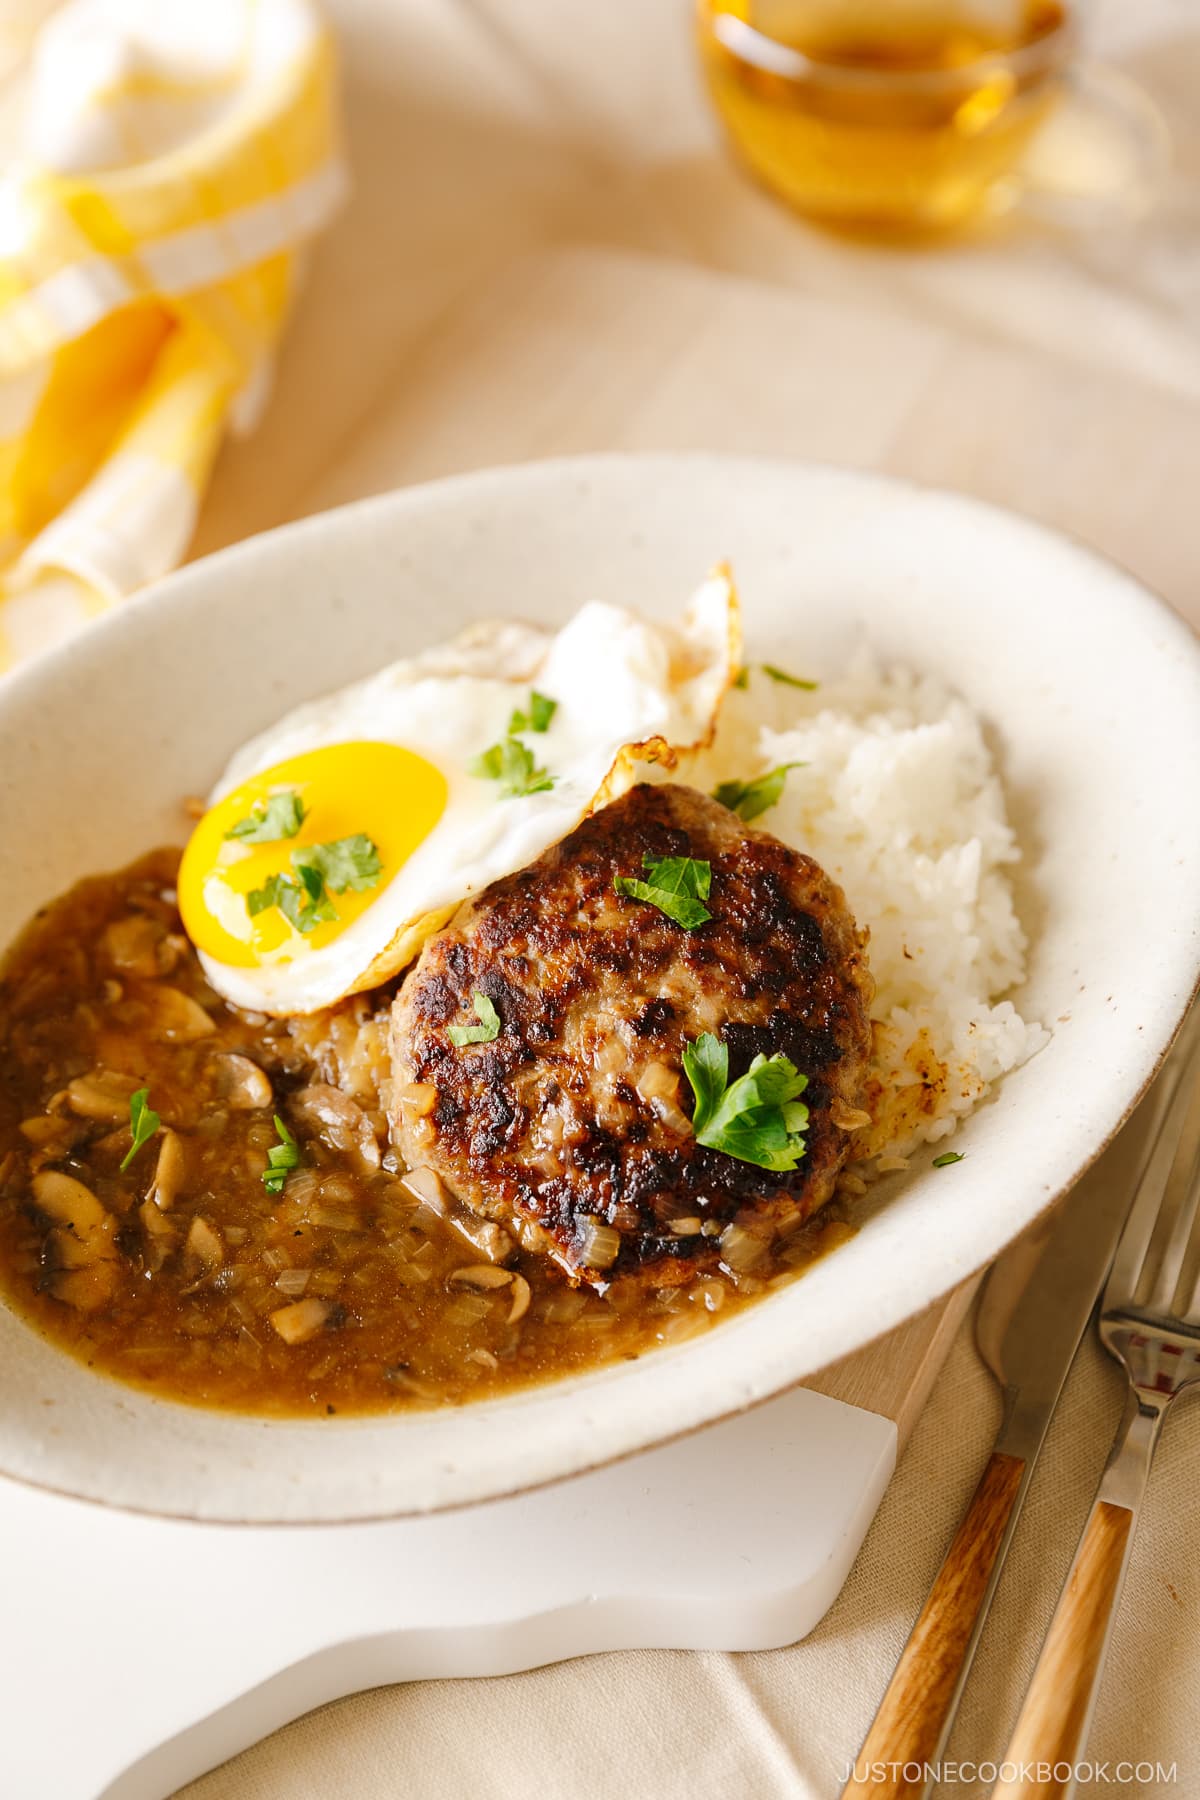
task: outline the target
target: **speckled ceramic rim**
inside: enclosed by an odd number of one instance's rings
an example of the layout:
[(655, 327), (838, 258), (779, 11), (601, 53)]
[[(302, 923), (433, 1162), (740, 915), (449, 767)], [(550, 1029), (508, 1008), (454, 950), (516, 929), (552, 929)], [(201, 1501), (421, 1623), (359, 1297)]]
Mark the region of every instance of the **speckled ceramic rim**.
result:
[(0, 943), (45, 899), (76, 877), (178, 836), (178, 796), (205, 787), (231, 748), (290, 705), (484, 613), (522, 614), (552, 623), (592, 596), (671, 613), (718, 556), (734, 559), (753, 653), (833, 670), (858, 641), (947, 677), (987, 716), (1030, 860), (1021, 888), (1034, 939), (1022, 1010), (1056, 1024), (1053, 1042), (974, 1115), (958, 1141), (968, 1160), (944, 1172), (921, 1165), (877, 1188), (857, 1237), (795, 1284), (701, 1339), (583, 1378), (468, 1407), (379, 1419), (273, 1423), (167, 1404), (89, 1373), (0, 1308), (0, 1473), (128, 1508), (215, 1521), (316, 1523), (438, 1510), (523, 1490), (630, 1454), (762, 1401), (918, 1313), (995, 1255), (1080, 1174), (1136, 1102), (1174, 1033), (1197, 981), (1200, 817), (1177, 772), (1200, 766), (1200, 650), (1167, 606), (1109, 564), (1037, 525), (962, 498), (812, 465), (697, 456), (587, 458), (492, 471), (369, 501), (266, 536), (187, 569), (37, 665), (0, 683), (0, 834), (9, 878), (0, 894)]

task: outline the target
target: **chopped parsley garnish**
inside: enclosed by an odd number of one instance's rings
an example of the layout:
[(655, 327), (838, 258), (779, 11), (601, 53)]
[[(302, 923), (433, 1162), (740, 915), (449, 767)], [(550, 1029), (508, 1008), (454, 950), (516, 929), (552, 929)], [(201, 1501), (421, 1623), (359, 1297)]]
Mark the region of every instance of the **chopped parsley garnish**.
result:
[(514, 710), (509, 721), (508, 732), (509, 737), (525, 732), (545, 733), (548, 729), (558, 706), (558, 702), (533, 689), (530, 696), (528, 711)]
[(469, 1044), (493, 1042), (498, 1036), (501, 1028), (501, 1020), (491, 999), (476, 989), (472, 997), (474, 1011), (480, 1023), (470, 1026), (452, 1026), (448, 1028), (448, 1035), (454, 1047), (462, 1047)]
[(303, 1165), (303, 1158), (295, 1138), (279, 1115), (274, 1115), (274, 1123), (280, 1142), (268, 1150), (269, 1167), (262, 1173), (262, 1182), (269, 1193), (277, 1194), (282, 1193), (288, 1174), (293, 1170)]
[(315, 871), (329, 890), (339, 894), (351, 889), (362, 892), (377, 884), (382, 868), (379, 852), (373, 841), (364, 834), (358, 833), (340, 839), (304, 847), (292, 852), (292, 862), (298, 872)]
[(808, 1123), (809, 1109), (799, 1098), (807, 1086), (807, 1079), (785, 1055), (756, 1056), (746, 1074), (730, 1084), (728, 1080), (728, 1047), (708, 1032), (684, 1048), (683, 1066), (695, 1096), (693, 1128), (697, 1143), (773, 1172), (793, 1171), (806, 1150), (803, 1132)]
[(236, 822), (224, 835), (226, 839), (234, 839), (253, 844), (282, 841), (296, 836), (308, 812), (295, 789), (285, 789), (273, 794), (264, 802), (257, 802), (249, 815)]
[(294, 874), (274, 873), (263, 886), (246, 892), (246, 905), (251, 918), (275, 906), (295, 929), (307, 936), (321, 923), (339, 917), (328, 892), (342, 893), (350, 889), (362, 891), (375, 886), (383, 869), (377, 848), (369, 837), (361, 833), (325, 843), (305, 846), (290, 853)]
[(477, 778), (498, 781), (502, 797), (523, 797), (551, 789), (555, 782), (545, 769), (538, 767), (533, 753), (519, 739), (519, 733), (546, 733), (558, 706), (558, 702), (532, 689), (527, 709), (514, 709), (510, 717), (505, 738), (485, 750), (468, 764), (468, 772)]
[(262, 887), (248, 891), (246, 895), (247, 910), (252, 919), (271, 907), (277, 907), (292, 926), (302, 934), (308, 935), (322, 923), (337, 918), (337, 913), (326, 893), (324, 881), (317, 869), (305, 864), (295, 875), (273, 874)]
[(532, 752), (515, 737), (509, 736), (480, 754), (468, 766), (468, 773), (479, 778), (498, 781), (501, 795), (508, 797), (522, 797), (550, 789), (554, 780), (545, 770), (537, 767)]
[(749, 684), (750, 670), (748, 665), (744, 665), (737, 670), (732, 679), (732, 685), (735, 689), (744, 690), (748, 688)]
[(658, 859), (650, 855), (643, 855), (643, 865), (647, 872), (647, 880), (618, 876), (614, 880), (614, 888), (618, 894), (652, 905), (689, 931), (711, 919), (713, 915), (704, 902), (709, 898), (711, 883), (711, 863), (686, 857)]
[(720, 784), (712, 795), (718, 802), (733, 811), (745, 821), (752, 821), (777, 803), (782, 793), (789, 770), (805, 765), (791, 761), (747, 782), (733, 780)]
[(139, 1151), (161, 1127), (161, 1117), (148, 1106), (148, 1088), (142, 1088), (132, 1095), (129, 1102), (130, 1126), (132, 1137), (131, 1146), (119, 1165), (121, 1171), (125, 1171)]
[(934, 1158), (932, 1162), (932, 1167), (939, 1168), (952, 1165), (964, 1159), (965, 1153), (947, 1151)]
[(813, 691), (819, 688), (820, 684), (816, 681), (797, 677), (775, 665), (764, 662), (761, 666), (764, 673), (772, 680), (778, 683), (807, 691)]

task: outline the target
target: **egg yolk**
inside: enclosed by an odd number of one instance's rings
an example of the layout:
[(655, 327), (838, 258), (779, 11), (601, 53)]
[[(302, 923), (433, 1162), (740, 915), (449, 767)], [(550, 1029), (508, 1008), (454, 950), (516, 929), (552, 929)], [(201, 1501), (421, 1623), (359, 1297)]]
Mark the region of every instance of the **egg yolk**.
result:
[[(241, 968), (286, 961), (328, 945), (377, 900), (395, 874), (436, 825), (446, 805), (447, 783), (439, 769), (414, 752), (386, 742), (360, 741), (325, 746), (278, 763), (247, 780), (212, 807), (199, 822), (184, 852), (178, 879), (179, 906), (186, 931), (197, 948), (223, 964)], [(327, 893), (336, 914), (302, 935), (275, 904), (251, 916), (246, 896), (268, 885), (274, 875), (296, 878), (292, 852), (362, 834), (371, 840), (380, 861), (379, 876), (367, 887)], [(294, 793), (305, 810), (298, 832), (274, 841), (249, 843), (244, 836), (229, 835), (241, 822), (261, 815), (273, 797)]]

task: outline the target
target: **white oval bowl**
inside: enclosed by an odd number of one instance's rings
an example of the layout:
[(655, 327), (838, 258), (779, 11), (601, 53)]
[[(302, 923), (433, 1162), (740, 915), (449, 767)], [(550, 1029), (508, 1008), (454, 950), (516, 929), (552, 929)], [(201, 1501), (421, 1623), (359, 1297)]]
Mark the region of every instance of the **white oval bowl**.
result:
[(0, 1472), (117, 1506), (213, 1520), (322, 1522), (435, 1510), (516, 1491), (638, 1450), (760, 1401), (896, 1326), (987, 1262), (1078, 1176), (1129, 1110), (1153, 1073), (1197, 984), (1200, 875), (1200, 651), (1189, 629), (1161, 602), (1111, 565), (1033, 524), (965, 499), (845, 472), (781, 462), (675, 456), (588, 458), (504, 469), (417, 488), (304, 521), (192, 566), (0, 685), (0, 944), (7, 943), (40, 904), (76, 881), (180, 837), (180, 796), (206, 790), (233, 748), (292, 706), (487, 615), (516, 615), (555, 625), (592, 597), (671, 615), (714, 560), (733, 559), (752, 654), (832, 672), (864, 638), (883, 656), (936, 672), (987, 717), (1026, 854), (1018, 898), (1033, 944), (1019, 1010), (1052, 1026), (1053, 1041), (972, 1117), (955, 1144), (968, 1154), (952, 1175), (921, 1168), (882, 1184), (858, 1235), (792, 1285), (694, 1342), (489, 1403), (357, 1420), (267, 1421), (166, 1402), (87, 1371), (0, 1306)]

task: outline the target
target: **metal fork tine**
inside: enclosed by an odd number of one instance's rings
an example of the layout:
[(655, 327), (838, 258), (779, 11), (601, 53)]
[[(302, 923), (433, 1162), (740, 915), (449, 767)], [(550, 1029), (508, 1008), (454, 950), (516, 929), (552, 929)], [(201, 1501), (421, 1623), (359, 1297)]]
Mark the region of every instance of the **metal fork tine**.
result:
[(1176, 1154), (1200, 1080), (1200, 1006), (1196, 1006), (1180, 1034), (1176, 1078), (1161, 1131), (1142, 1177), (1114, 1258), (1103, 1299), (1104, 1310), (1132, 1304), (1159, 1217), (1163, 1197), (1176, 1158)]
[[(1189, 1308), (1189, 1291), (1179, 1289), (1200, 1236), (1196, 1228), (1196, 1217), (1200, 1210), (1200, 1143), (1193, 1143), (1191, 1150), (1191, 1169), (1168, 1246), (1162, 1255), (1162, 1268), (1148, 1300), (1151, 1309), (1186, 1315)], [(1166, 1289), (1166, 1301), (1159, 1301), (1159, 1289)]]
[(1200, 1195), (1200, 1170), (1197, 1166), (1197, 1157), (1200, 1152), (1200, 1084), (1194, 1084), (1190, 1104), (1176, 1148), (1176, 1153), (1168, 1179), (1163, 1205), (1163, 1215), (1172, 1214), (1169, 1234), (1150, 1287), (1141, 1303), (1149, 1312), (1164, 1314), (1171, 1311), (1192, 1238)]
[(1190, 1298), (1180, 1309), (1180, 1316), (1183, 1324), (1195, 1330), (1200, 1330), (1200, 1268), (1198, 1268), (1193, 1280), (1193, 1286)]

